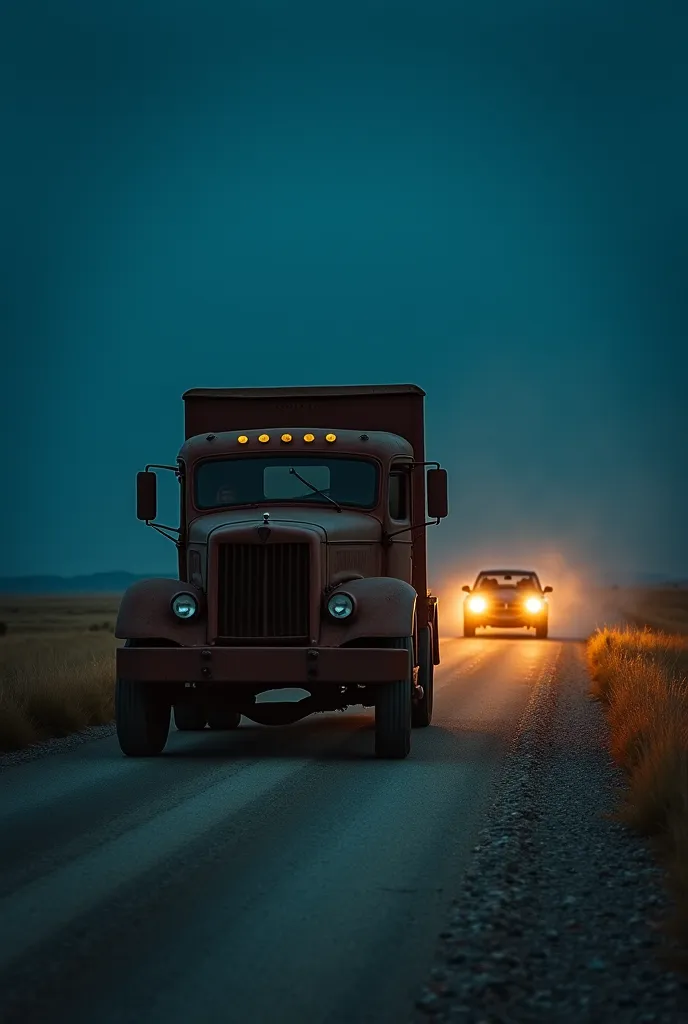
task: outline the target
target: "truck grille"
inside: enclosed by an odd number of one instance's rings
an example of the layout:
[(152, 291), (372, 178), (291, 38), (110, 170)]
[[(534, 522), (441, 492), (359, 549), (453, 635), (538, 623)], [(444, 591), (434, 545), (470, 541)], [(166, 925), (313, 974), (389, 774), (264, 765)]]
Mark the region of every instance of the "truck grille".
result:
[(218, 633), (221, 638), (261, 641), (284, 638), (307, 640), (310, 632), (310, 570), (309, 547), (308, 543), (275, 543), (271, 544), (224, 544), (219, 547), (218, 578)]

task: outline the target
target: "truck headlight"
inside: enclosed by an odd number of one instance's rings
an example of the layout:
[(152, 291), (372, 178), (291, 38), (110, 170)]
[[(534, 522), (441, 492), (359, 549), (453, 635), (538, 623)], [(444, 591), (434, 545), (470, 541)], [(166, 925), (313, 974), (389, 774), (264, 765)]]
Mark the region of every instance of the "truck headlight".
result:
[(352, 597), (345, 593), (336, 593), (329, 598), (327, 605), (328, 612), (334, 619), (339, 620), (346, 619), (352, 615), (354, 610), (354, 602)]
[(472, 612), (479, 613), (484, 612), (487, 606), (487, 602), (485, 598), (481, 597), (474, 597), (469, 600), (469, 608)]
[(525, 606), (528, 612), (535, 614), (541, 611), (543, 607), (543, 602), (537, 598), (531, 597), (526, 601)]
[(172, 599), (171, 606), (173, 612), (179, 619), (186, 620), (193, 618), (198, 613), (198, 603), (195, 597), (189, 593), (179, 593)]

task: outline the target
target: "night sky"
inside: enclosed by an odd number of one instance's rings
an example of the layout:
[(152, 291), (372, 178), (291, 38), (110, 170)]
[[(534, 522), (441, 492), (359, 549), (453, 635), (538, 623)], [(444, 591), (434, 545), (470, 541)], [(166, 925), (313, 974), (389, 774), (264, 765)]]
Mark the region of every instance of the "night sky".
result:
[(0, 257), (4, 556), (0, 574), (175, 571), (174, 548), (134, 518), (134, 476), (146, 462), (173, 462), (182, 439), (182, 391), (190, 387), (414, 382), (427, 390), (428, 454), (449, 469), (451, 517), (429, 535), (435, 570), (461, 572), (482, 560), (523, 563), (541, 556), (611, 573), (654, 571), (688, 575), (688, 414), (685, 397), (688, 362), (688, 4), (574, 0), (313, 4), (286, 2), (19, 0), (4, 4), (0, 22), (2, 165)]

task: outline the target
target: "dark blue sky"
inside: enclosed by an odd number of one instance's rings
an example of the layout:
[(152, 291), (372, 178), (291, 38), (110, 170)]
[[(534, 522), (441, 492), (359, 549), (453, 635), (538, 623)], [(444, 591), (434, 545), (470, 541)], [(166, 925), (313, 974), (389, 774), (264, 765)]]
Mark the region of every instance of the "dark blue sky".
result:
[(547, 549), (588, 567), (688, 573), (686, 374), (688, 370), (688, 149), (686, 144), (688, 15), (682, 4), (557, 0), (345, 4), (123, 0), (118, 4), (24, 1), (4, 5), (0, 23), (3, 165), (0, 199), (0, 328), (4, 351), (2, 422), (6, 488), (1, 527), (8, 542), (1, 573), (84, 572), (114, 568), (153, 572), (174, 564), (172, 546), (135, 521), (133, 475), (146, 461), (172, 461), (181, 440), (181, 392), (188, 387), (415, 382), (428, 390), (429, 453), (450, 469), (452, 517), (430, 537), (434, 565), (468, 564), (481, 557), (520, 561)]

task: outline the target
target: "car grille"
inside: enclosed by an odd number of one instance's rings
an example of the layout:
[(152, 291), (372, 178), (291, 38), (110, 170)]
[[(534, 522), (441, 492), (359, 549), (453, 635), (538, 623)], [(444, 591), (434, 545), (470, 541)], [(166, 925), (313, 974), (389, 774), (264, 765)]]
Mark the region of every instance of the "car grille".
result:
[(309, 547), (308, 543), (275, 543), (271, 544), (224, 544), (219, 547), (218, 576), (218, 634), (221, 639), (263, 641), (280, 639), (307, 640), (310, 632), (310, 570)]

